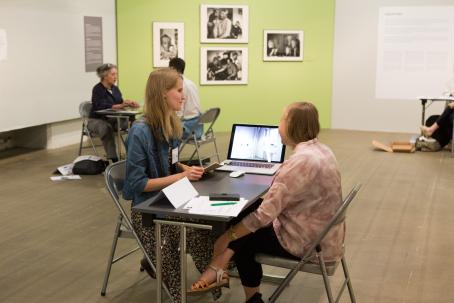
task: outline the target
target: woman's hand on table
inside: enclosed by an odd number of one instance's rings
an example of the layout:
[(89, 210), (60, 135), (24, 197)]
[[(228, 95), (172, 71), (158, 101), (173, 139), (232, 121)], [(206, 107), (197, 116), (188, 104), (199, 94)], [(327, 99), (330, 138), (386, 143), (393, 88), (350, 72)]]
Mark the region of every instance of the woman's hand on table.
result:
[(140, 107), (140, 104), (137, 102), (133, 100), (126, 99), (123, 103), (130, 107), (136, 108)]
[(202, 167), (196, 166), (190, 166), (182, 165), (183, 170), (182, 174), (187, 177), (190, 181), (195, 181), (199, 180), (202, 176), (204, 172), (204, 170)]

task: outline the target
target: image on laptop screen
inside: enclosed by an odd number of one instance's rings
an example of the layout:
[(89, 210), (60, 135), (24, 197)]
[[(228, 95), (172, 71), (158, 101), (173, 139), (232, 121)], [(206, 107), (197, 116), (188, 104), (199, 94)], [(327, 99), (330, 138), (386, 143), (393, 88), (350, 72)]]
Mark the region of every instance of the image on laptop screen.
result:
[(281, 163), (284, 157), (285, 149), (281, 141), (277, 126), (244, 125), (237, 125), (239, 124), (233, 126), (229, 154), (230, 159), (258, 161)]

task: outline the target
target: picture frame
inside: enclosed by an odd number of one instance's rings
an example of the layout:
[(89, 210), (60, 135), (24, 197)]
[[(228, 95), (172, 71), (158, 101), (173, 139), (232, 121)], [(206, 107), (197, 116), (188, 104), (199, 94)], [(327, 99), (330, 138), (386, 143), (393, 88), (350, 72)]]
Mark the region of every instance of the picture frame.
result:
[(303, 61), (303, 50), (304, 30), (264, 30), (263, 51), (263, 61)]
[(200, 14), (201, 43), (248, 43), (248, 5), (229, 5), (207, 4), (202, 4)]
[(184, 59), (184, 23), (174, 22), (153, 22), (153, 67), (167, 67), (171, 58), (178, 57)]
[(243, 85), (248, 83), (248, 49), (244, 47), (203, 47), (201, 50), (201, 85)]

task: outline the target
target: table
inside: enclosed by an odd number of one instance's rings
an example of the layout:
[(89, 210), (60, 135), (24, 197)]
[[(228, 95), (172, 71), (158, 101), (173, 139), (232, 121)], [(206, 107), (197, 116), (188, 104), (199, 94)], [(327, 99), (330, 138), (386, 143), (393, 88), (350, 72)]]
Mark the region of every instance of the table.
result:
[[(129, 118), (141, 113), (140, 111), (134, 110), (127, 110), (106, 109), (102, 110), (96, 111), (96, 114), (102, 115), (108, 118), (112, 118), (116, 119), (117, 123), (117, 151), (119, 160), (121, 160), (121, 142), (123, 142), (121, 136), (120, 129), (121, 119), (128, 119), (129, 121)], [(128, 130), (129, 128), (129, 122), (128, 125)]]
[(448, 103), (454, 101), (454, 97), (452, 96), (444, 96), (432, 97), (422, 96), (418, 98), (421, 102), (422, 108), (422, 116), (421, 125), (425, 125), (425, 115), (426, 105), (428, 101), (434, 102), (441, 101)]
[[(187, 210), (181, 208), (175, 209), (167, 202), (163, 196), (159, 196), (147, 200), (133, 207), (142, 213), (142, 221), (145, 226), (149, 226), (154, 223), (156, 226), (155, 230), (156, 236), (156, 265), (157, 293), (157, 303), (162, 302), (162, 277), (161, 242), (161, 225), (163, 224), (179, 226), (180, 230), (181, 292), (182, 303), (186, 303), (186, 292), (187, 288), (186, 283), (187, 268), (186, 261), (186, 228), (197, 228), (210, 230), (215, 226), (224, 226), (233, 218), (231, 217), (190, 214)], [(207, 195), (210, 193), (220, 193), (225, 192), (238, 193), (243, 197), (249, 200), (245, 208), (259, 199), (263, 194), (267, 192), (273, 180), (273, 176), (247, 174), (239, 178), (230, 178), (228, 172), (215, 171), (202, 178), (202, 180), (192, 183), (200, 195)], [(181, 221), (172, 221), (164, 219), (155, 219), (155, 215), (164, 218), (167, 216), (177, 216), (183, 219), (187, 218), (204, 220), (210, 224), (199, 224)]]

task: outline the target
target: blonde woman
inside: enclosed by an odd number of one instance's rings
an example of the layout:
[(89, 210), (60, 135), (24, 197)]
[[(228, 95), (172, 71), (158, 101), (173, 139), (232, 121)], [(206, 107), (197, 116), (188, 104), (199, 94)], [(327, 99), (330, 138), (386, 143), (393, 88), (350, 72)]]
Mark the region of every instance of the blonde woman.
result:
[[(135, 122), (131, 128), (126, 143), (127, 149), (126, 176), (123, 194), (126, 199), (131, 199), (133, 206), (144, 201), (153, 196), (161, 189), (185, 177), (192, 181), (200, 180), (204, 169), (200, 167), (189, 167), (178, 162), (178, 148), (183, 130), (180, 121), (175, 112), (181, 110), (184, 101), (183, 88), (183, 80), (176, 70), (164, 68), (151, 72), (146, 87), (143, 119)], [(178, 249), (179, 245), (179, 232), (175, 226), (162, 226), (163, 242), (163, 280), (166, 284), (175, 303), (180, 302), (180, 261)], [(188, 230), (188, 251), (192, 256), (198, 269), (203, 270), (210, 260), (214, 242), (209, 231), (199, 230)], [(131, 215), (134, 228), (138, 234), (148, 254), (155, 264), (155, 240), (154, 227), (142, 227), (142, 215), (133, 209)], [(221, 294), (218, 290), (215, 299)], [(140, 262), (145, 266), (149, 263)]]

